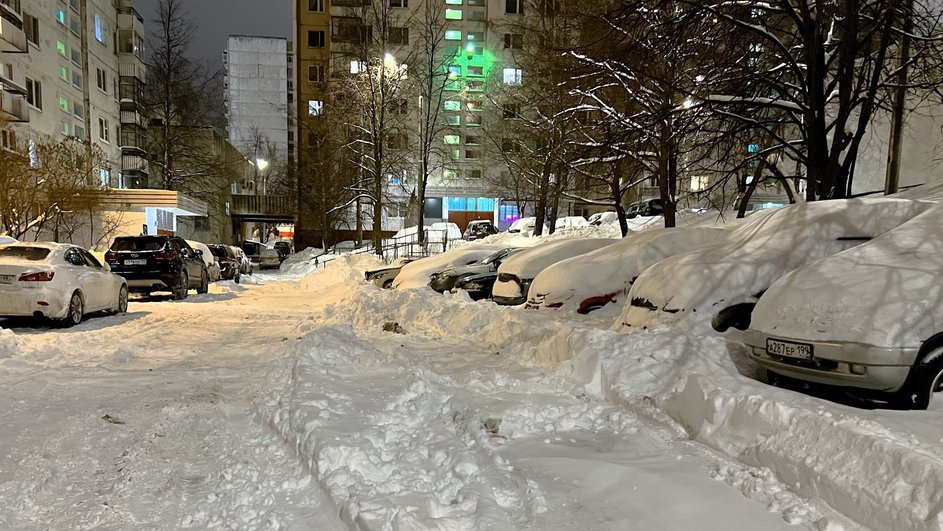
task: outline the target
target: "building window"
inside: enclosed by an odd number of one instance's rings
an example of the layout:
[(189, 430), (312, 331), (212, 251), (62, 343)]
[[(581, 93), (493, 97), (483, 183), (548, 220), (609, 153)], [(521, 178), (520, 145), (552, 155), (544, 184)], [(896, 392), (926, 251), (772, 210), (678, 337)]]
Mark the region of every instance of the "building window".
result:
[(100, 117), (99, 120), (99, 139), (106, 143), (110, 143), (110, 125), (108, 120)]
[(445, 9), (445, 18), (448, 20), (462, 20), (462, 9)]
[(104, 26), (104, 22), (100, 14), (96, 14), (94, 18), (95, 39), (102, 44), (106, 44), (106, 36), (107, 34)]
[(515, 67), (505, 67), (503, 70), (503, 83), (510, 85), (520, 85), (522, 82), (522, 69)]
[(366, 71), (366, 64), (364, 61), (356, 60), (350, 60), (350, 66), (349, 70), (351, 74), (358, 74), (362, 73)]
[(307, 39), (307, 46), (310, 48), (325, 48), (325, 31), (321, 30), (318, 31), (310, 30), (309, 29)]
[(506, 14), (519, 14), (523, 13), (523, 8), (524, 0), (506, 0)]
[(443, 178), (449, 180), (453, 180), (458, 178), (458, 173), (456, 170), (450, 169), (444, 169), (443, 172)]
[(392, 8), (407, 8), (408, 6), (408, 0), (389, 0), (389, 6)]
[(308, 0), (308, 12), (324, 12), (324, 0)]
[(58, 69), (59, 77), (63, 80), (68, 82), (69, 78), (69, 72), (67, 68), (60, 66)]
[(480, 150), (466, 149), (465, 156), (466, 159), (470, 159), (475, 160), (480, 159)]
[(710, 183), (709, 181), (709, 177), (705, 175), (700, 176), (695, 176), (691, 178), (690, 190), (693, 192), (698, 192), (707, 189)]
[(523, 34), (511, 33), (505, 33), (504, 36), (504, 48), (509, 49), (523, 49)]
[(71, 131), (71, 126), (70, 122), (66, 121), (61, 121), (60, 124), (60, 132), (64, 135), (69, 135)]
[(28, 14), (24, 14), (24, 28), (27, 40), (34, 45), (39, 46), (39, 40), (40, 36), (39, 31), (39, 19)]
[(480, 138), (478, 135), (474, 135), (468, 134), (470, 135), (466, 135), (465, 142), (466, 145), (480, 145)]
[(504, 139), (502, 142), (502, 151), (506, 153), (520, 153), (521, 149), (519, 143), (513, 140), (509, 139)]
[(445, 121), (447, 125), (453, 126), (457, 126), (461, 125), (461, 119), (459, 115), (449, 114), (445, 116)]
[(325, 68), (323, 64), (317, 64), (313, 65), (308, 65), (308, 81), (312, 83), (323, 83), (325, 79), (324, 76)]
[(64, 9), (60, 8), (56, 8), (56, 19), (61, 25), (65, 26), (66, 24), (66, 15)]
[(449, 111), (461, 111), (461, 102), (457, 100), (447, 100), (443, 102), (443, 106), (444, 110)]
[(104, 70), (100, 68), (96, 68), (96, 82), (98, 89), (107, 95), (107, 74)]
[(72, 63), (76, 66), (81, 67), (82, 61), (81, 54), (80, 50), (73, 47), (71, 50), (71, 59)]
[(469, 76), (483, 76), (484, 74), (482, 66), (477, 66), (469, 65), (467, 71)]
[(447, 69), (448, 69), (448, 78), (454, 78), (462, 76), (462, 67), (459, 65), (449, 65)]
[(462, 30), (447, 30), (445, 33), (445, 40), (462, 40)]
[(27, 92), (26, 97), (27, 102), (34, 107), (40, 110), (42, 109), (42, 99), (41, 82), (27, 78), (26, 79), (26, 88)]
[(82, 78), (83, 80), (81, 73), (76, 71), (72, 71), (72, 84), (77, 87), (81, 87), (82, 85)]
[(460, 144), (461, 140), (460, 135), (444, 135), (444, 143), (447, 145), (456, 145)]
[(74, 129), (74, 136), (79, 139), (84, 139), (85, 137), (85, 133), (84, 128), (81, 127), (75, 124)]
[(321, 116), (323, 113), (324, 104), (322, 100), (308, 100), (308, 112), (309, 116)]
[(58, 53), (64, 57), (68, 57), (68, 53), (66, 44), (61, 41), (57, 41), (57, 49)]
[(399, 45), (404, 45), (409, 43), (409, 32), (407, 27), (391, 27), (389, 30), (388, 39), (390, 44)]
[(462, 5), (462, 0), (445, 0), (445, 3), (448, 5)]
[[(468, 170), (466, 173), (466, 177), (470, 179), (481, 179), (482, 175), (482, 170), (478, 169), (471, 169), (473, 170)], [(482, 199), (486, 199), (484, 198), (479, 198), (479, 202)]]
[(65, 112), (69, 112), (70, 108), (70, 103), (67, 99), (63, 97), (59, 97), (59, 108)]
[(78, 36), (80, 33), (80, 26), (81, 24), (79, 20), (76, 16), (70, 16), (69, 22), (69, 26), (70, 30), (74, 35)]
[(82, 119), (84, 118), (84, 107), (81, 103), (76, 102), (74, 103), (73, 104), (73, 113), (77, 118)]

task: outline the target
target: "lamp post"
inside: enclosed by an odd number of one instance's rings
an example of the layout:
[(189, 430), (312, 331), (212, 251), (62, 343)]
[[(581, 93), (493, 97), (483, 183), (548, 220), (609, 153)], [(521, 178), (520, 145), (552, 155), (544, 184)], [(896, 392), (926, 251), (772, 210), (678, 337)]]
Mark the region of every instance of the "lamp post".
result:
[(256, 167), (262, 182), (262, 190), (261, 192), (264, 196), (267, 192), (267, 176), (265, 173), (266, 168), (269, 166), (269, 162), (265, 159), (259, 157), (256, 161)]

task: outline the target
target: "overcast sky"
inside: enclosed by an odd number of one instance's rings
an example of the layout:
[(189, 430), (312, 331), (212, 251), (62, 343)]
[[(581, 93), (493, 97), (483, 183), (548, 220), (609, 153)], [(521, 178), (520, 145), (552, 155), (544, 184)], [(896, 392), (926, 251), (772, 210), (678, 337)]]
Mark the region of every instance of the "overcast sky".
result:
[[(228, 35), (246, 35), (280, 37), (290, 38), (291, 28), (291, 0), (185, 0), (185, 4), (197, 28), (194, 34), (191, 50), (193, 58), (210, 60), (217, 67), (222, 67), (222, 55)], [(134, 5), (145, 19), (146, 29), (149, 35), (156, 26), (155, 22), (159, 0), (134, 0)]]

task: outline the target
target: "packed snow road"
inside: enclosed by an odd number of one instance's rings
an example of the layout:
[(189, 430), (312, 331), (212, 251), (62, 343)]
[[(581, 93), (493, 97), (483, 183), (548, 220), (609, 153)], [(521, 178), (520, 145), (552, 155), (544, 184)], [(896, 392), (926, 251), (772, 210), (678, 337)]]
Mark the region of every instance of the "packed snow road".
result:
[(576, 377), (551, 369), (554, 345), (545, 341), (559, 324), (524, 326), (503, 308), (440, 297), (435, 304), (415, 302), (433, 294), (423, 289), (401, 296), (353, 285), (360, 270), (340, 266), (309, 278), (246, 287), (222, 283), (211, 294), (182, 301), (133, 301), (127, 316), (95, 317), (70, 330), (24, 327), (15, 321), (13, 331), (0, 330), (0, 443), (0, 529), (210, 529), (779, 529), (796, 525), (822, 527), (840, 521), (825, 505), (797, 497), (765, 469), (750, 467), (696, 440), (652, 403), (618, 404), (588, 395)]

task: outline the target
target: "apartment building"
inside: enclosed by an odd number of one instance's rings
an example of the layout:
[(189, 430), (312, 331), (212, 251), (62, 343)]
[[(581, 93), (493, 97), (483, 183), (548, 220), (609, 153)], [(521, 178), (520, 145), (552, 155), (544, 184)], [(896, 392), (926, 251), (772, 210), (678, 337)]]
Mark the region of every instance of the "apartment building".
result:
[[(127, 0), (0, 0), (0, 43), (0, 82), (3, 86), (0, 107), (7, 122), (12, 122), (1, 137), (8, 140), (12, 135), (36, 141), (72, 136), (91, 141), (104, 152), (107, 163), (100, 171), (98, 184), (114, 187), (145, 187), (146, 179), (144, 143), (134, 141), (135, 135), (126, 133), (124, 127), (144, 127), (146, 122), (140, 109), (145, 75), (143, 20)], [(137, 84), (136, 90), (124, 90), (127, 81), (134, 79)], [(124, 114), (125, 107), (133, 112)]]
[(287, 39), (264, 37), (235, 35), (229, 37), (223, 56), (226, 75), (224, 83), (224, 96), (227, 114), (227, 133), (230, 142), (257, 163), (259, 171), (258, 180), (252, 182), (256, 193), (269, 193), (268, 177), (278, 177), (272, 174), (288, 159), (289, 143), (288, 97), (289, 93), (288, 64), (290, 56)]
[[(439, 60), (447, 64), (449, 79), (440, 115), (443, 121), (436, 148), (439, 157), (427, 186), (425, 210), (427, 223), (452, 220), (462, 227), (473, 219), (490, 219), (506, 227), (520, 215), (513, 200), (503, 201), (495, 185), (509, 170), (494, 153), (495, 147), (485, 133), (490, 124), (505, 117), (491, 102), (500, 85), (520, 84), (523, 72), (515, 63), (513, 54), (522, 44), (522, 37), (509, 32), (508, 26), (524, 14), (523, 0), (294, 0), (295, 94), (293, 109), (296, 122), (296, 156), (303, 160), (305, 147), (316, 143), (319, 123), (337, 124), (330, 116), (330, 98), (344, 91), (343, 79), (362, 71), (361, 61), (371, 59), (357, 56), (357, 44), (385, 27), (388, 50), (375, 52), (391, 63), (417, 60), (416, 51), (423, 29), (417, 26), (430, 2), (437, 2), (433, 11), (443, 24), (436, 26), (445, 34)], [(413, 223), (411, 199), (419, 172), (417, 127), (420, 120), (421, 99), (410, 93), (403, 103), (407, 128), (403, 136), (390, 142), (390, 148), (404, 150), (414, 159), (399, 172), (389, 175), (389, 200), (382, 224), (384, 231), (393, 231)], [(377, 13), (383, 13), (384, 20), (376, 21)], [(365, 229), (369, 230), (371, 221), (367, 219)], [(355, 223), (351, 214), (348, 225)]]

